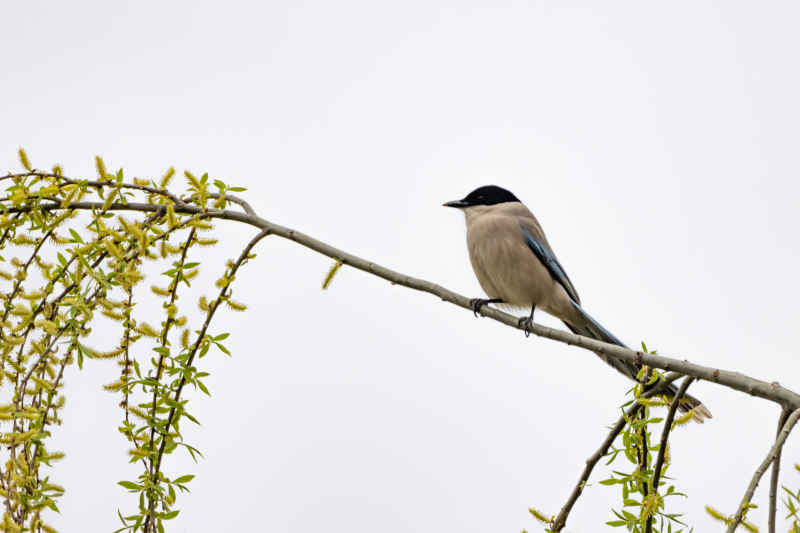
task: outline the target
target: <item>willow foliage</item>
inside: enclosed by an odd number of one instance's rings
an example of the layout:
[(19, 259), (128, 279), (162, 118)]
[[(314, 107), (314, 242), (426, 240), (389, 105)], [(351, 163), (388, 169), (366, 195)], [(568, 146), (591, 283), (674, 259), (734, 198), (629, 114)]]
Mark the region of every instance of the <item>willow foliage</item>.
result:
[[(126, 179), (122, 170), (110, 173), (102, 159), (96, 158), (97, 178), (76, 180), (65, 177), (58, 166), (47, 172), (34, 169), (23, 149), (18, 152), (24, 172), (1, 177), (6, 195), (0, 200), (0, 365), (0, 419), (5, 423), (0, 442), (9, 454), (0, 471), (0, 496), (5, 502), (1, 531), (55, 531), (47, 522), (65, 489), (52, 480), (52, 467), (65, 454), (48, 448), (53, 428), (61, 423), (60, 413), (67, 400), (62, 392), (67, 367), (88, 365), (87, 359), (114, 360), (119, 368), (119, 378), (103, 388), (119, 397), (121, 413), (120, 431), (128, 443), (130, 461), (142, 466), (139, 477), (118, 483), (136, 496), (131, 513), (120, 513), (121, 531), (164, 531), (164, 522), (177, 516), (176, 499), (194, 476), (166, 474), (165, 459), (180, 448), (195, 457), (199, 452), (182, 438), (181, 425), (185, 420), (196, 422), (184, 392), (188, 386), (209, 394), (203, 380), (209, 375), (199, 369), (196, 362), (214, 346), (228, 354), (223, 342), (228, 334), (213, 335), (207, 331), (220, 304), (241, 311), (245, 305), (231, 300), (231, 285), (239, 268), (251, 258), (252, 241), (237, 260), (229, 261), (211, 298), (202, 298), (202, 323), (190, 324), (179, 299), (198, 272), (196, 247), (213, 245), (211, 215), (229, 206), (228, 193), (243, 190), (185, 172), (185, 191), (179, 194), (165, 189), (176, 173), (172, 168), (157, 180)], [(118, 330), (117, 343), (110, 346), (91, 346), (87, 338), (97, 317), (109, 320)], [(167, 264), (159, 285), (146, 286), (143, 264), (147, 260)], [(148, 297), (161, 301), (161, 316), (138, 317), (134, 306)]]

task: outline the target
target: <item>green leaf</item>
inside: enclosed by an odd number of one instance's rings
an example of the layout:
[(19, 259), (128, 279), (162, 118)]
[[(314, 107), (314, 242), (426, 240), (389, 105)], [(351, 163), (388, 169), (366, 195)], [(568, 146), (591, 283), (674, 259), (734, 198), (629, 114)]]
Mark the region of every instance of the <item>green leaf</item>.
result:
[(178, 515), (180, 511), (179, 510), (175, 510), (167, 513), (163, 513), (160, 517), (164, 520), (169, 520), (174, 518)]
[(231, 355), (230, 351), (221, 344), (215, 342), (216, 346), (224, 353), (229, 356), (231, 356)]
[(81, 237), (74, 229), (70, 228), (69, 231), (73, 239), (73, 242), (75, 242), (83, 244), (84, 242)]
[(118, 484), (124, 488), (137, 492), (141, 490), (142, 490), (142, 486), (130, 481), (119, 481)]
[(185, 475), (177, 478), (173, 480), (173, 483), (187, 483), (194, 479), (195, 475)]

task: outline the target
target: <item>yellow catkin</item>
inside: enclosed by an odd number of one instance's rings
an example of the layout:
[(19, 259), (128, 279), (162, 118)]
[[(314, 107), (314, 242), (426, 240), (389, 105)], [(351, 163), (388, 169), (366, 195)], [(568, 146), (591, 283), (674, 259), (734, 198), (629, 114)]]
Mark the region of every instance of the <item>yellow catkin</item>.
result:
[(117, 392), (124, 388), (125, 382), (121, 379), (108, 384), (103, 385), (104, 390), (111, 392)]
[(165, 246), (165, 248), (169, 254), (178, 254), (182, 252), (182, 247), (178, 246), (173, 246), (167, 242), (165, 241), (164, 240)]
[(93, 358), (100, 359), (113, 359), (118, 357), (124, 353), (124, 348), (118, 348), (116, 349), (105, 352), (99, 352), (95, 351), (93, 354)]
[(61, 208), (65, 208), (69, 206), (75, 198), (78, 192), (78, 188), (73, 188), (75, 189), (68, 190), (67, 194), (63, 197), (60, 204)]
[(207, 313), (209, 310), (209, 304), (205, 296), (201, 296), (198, 303), (199, 309)]
[(190, 171), (186, 170), (184, 172), (185, 177), (186, 177), (188, 182), (192, 187), (196, 188), (200, 188), (201, 186), (200, 182)]
[(673, 426), (680, 426), (685, 424), (692, 420), (694, 416), (694, 412), (695, 411), (691, 410), (677, 418), (675, 418), (673, 422)]
[(712, 517), (721, 522), (728, 523), (729, 519), (721, 513), (715, 509), (709, 506), (705, 506), (706, 512)]
[(150, 287), (152, 292), (157, 295), (164, 297), (169, 297), (171, 294), (169, 290), (153, 285)]
[(23, 234), (17, 234), (12, 240), (13, 243), (20, 246), (35, 246), (38, 241), (30, 236)]
[(329, 287), (334, 277), (343, 264), (341, 261), (336, 261), (332, 267), (329, 270), (324, 280), (322, 285), (322, 289), (325, 290)]
[(103, 244), (106, 250), (113, 256), (118, 259), (123, 259), (123, 254), (119, 247), (114, 243), (112, 239), (104, 239)]
[(57, 334), (59, 328), (57, 324), (50, 320), (42, 319), (37, 321), (35, 325), (43, 329), (47, 333), (53, 335)]
[(149, 414), (141, 409), (134, 406), (128, 406), (127, 411), (138, 418), (142, 419), (143, 420), (148, 420), (149, 418)]
[(55, 244), (61, 246), (71, 243), (71, 239), (62, 236), (55, 233), (54, 232), (51, 236), (51, 241)]
[(181, 347), (184, 349), (188, 349), (189, 345), (189, 331), (188, 329), (184, 329), (181, 336)]
[(548, 518), (542, 513), (536, 509), (532, 508), (529, 508), (529, 511), (532, 516), (538, 520), (544, 523), (549, 523), (553, 520), (549, 518)]
[(37, 300), (43, 297), (45, 293), (41, 290), (36, 290), (36, 291), (28, 293), (23, 294), (22, 297), (27, 300)]
[(188, 222), (188, 226), (189, 225), (199, 230), (209, 230), (213, 229), (213, 225), (209, 223), (199, 219), (195, 219)]
[(114, 189), (110, 192), (109, 192), (104, 202), (102, 207), (102, 211), (106, 211), (110, 208), (114, 201), (118, 193), (118, 189)]
[(24, 149), (20, 147), (18, 150), (18, 154), (19, 156), (20, 162), (25, 169), (30, 172), (32, 169), (30, 162), (26, 153)]
[(148, 324), (146, 322), (142, 322), (137, 326), (136, 331), (141, 334), (148, 337), (158, 337), (159, 333)]
[(108, 175), (106, 169), (105, 164), (103, 160), (100, 156), (95, 156), (95, 164), (98, 175), (101, 180), (105, 180)]
[(230, 299), (226, 299), (226, 303), (228, 307), (235, 311), (239, 312), (246, 311), (248, 307), (244, 304), (236, 302)]
[(173, 177), (175, 173), (175, 169), (174, 167), (170, 167), (161, 179), (160, 182), (160, 187), (162, 188), (166, 188)]

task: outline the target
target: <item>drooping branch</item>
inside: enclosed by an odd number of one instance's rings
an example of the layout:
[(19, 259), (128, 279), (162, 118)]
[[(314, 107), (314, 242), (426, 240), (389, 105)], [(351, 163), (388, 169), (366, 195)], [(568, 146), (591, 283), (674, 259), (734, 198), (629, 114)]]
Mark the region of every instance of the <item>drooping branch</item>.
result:
[(664, 423), (659, 449), (654, 471), (653, 484), (657, 491), (665, 458), (668, 439), (669, 434), (672, 429), (672, 424), (681, 399), (685, 394), (689, 386), (695, 379), (689, 376), (682, 382), (681, 386), (671, 402), (667, 416)]
[[(691, 377), (686, 377), (682, 383), (679, 389), (673, 398), (666, 418), (665, 419), (653, 475), (653, 489), (657, 494), (667, 449), (669, 435), (672, 429), (674, 418), (681, 400), (685, 394), (688, 388), (695, 379)], [(653, 516), (649, 515), (646, 525), (646, 533), (651, 533), (653, 525)]]
[[(628, 421), (632, 419), (644, 406), (637, 401), (623, 414), (611, 428), (609, 433), (595, 453), (586, 460), (586, 464), (575, 487), (553, 523), (553, 532), (559, 532), (565, 527), (567, 518), (577, 500), (582, 493), (594, 468), (602, 457), (604, 457), (620, 432), (624, 429)], [(662, 393), (670, 383), (680, 378), (683, 374), (672, 372), (663, 377), (657, 385), (646, 392), (642, 393), (641, 397), (646, 398)]]
[[(223, 301), (226, 294), (229, 290), (228, 285), (223, 285), (217, 298), (209, 304), (209, 308), (203, 325), (198, 333), (197, 338), (189, 353), (186, 366), (191, 366), (197, 353), (205, 339), (206, 333), (215, 313)], [(167, 442), (167, 435), (176, 419), (176, 410), (173, 406), (169, 412), (159, 448), (151, 463), (154, 467), (152, 477), (155, 484), (159, 478), (159, 474)], [(232, 280), (239, 268), (250, 258), (250, 254), (255, 245), (265, 237), (269, 235), (269, 231), (263, 229), (244, 248), (236, 262), (229, 268), (228, 277)], [(173, 398), (174, 404), (178, 405), (187, 380), (185, 375), (181, 377)], [(154, 530), (154, 509), (151, 505), (144, 526), (144, 531), (148, 533)]]
[[(777, 454), (772, 464), (769, 497), (768, 522), (768, 529), (769, 533), (775, 533), (776, 529), (777, 494), (782, 449), (779, 449)], [(780, 433), (790, 413), (790, 412), (784, 409), (779, 419), (777, 427), (776, 436)]]
[(787, 437), (800, 417), (800, 409), (796, 409), (790, 415), (783, 426), (769, 452), (755, 472), (747, 488), (734, 518), (729, 525), (726, 533), (733, 533), (742, 521), (746, 512), (750, 505), (754, 493), (761, 478), (769, 466), (778, 456)]

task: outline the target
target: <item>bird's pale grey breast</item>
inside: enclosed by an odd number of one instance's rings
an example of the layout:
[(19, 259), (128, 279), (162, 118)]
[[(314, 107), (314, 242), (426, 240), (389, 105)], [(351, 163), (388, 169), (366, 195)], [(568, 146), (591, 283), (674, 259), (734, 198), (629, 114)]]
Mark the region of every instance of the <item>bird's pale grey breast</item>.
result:
[(500, 298), (510, 306), (529, 308), (533, 305), (557, 316), (572, 313), (569, 297), (561, 285), (555, 281), (545, 266), (532, 252), (524, 237), (523, 230), (527, 230), (539, 242), (549, 250), (549, 245), (540, 225), (532, 213), (520, 202), (507, 202), (474, 210), (467, 208), (466, 213), (468, 250), (473, 269), (484, 291), (492, 298)]

